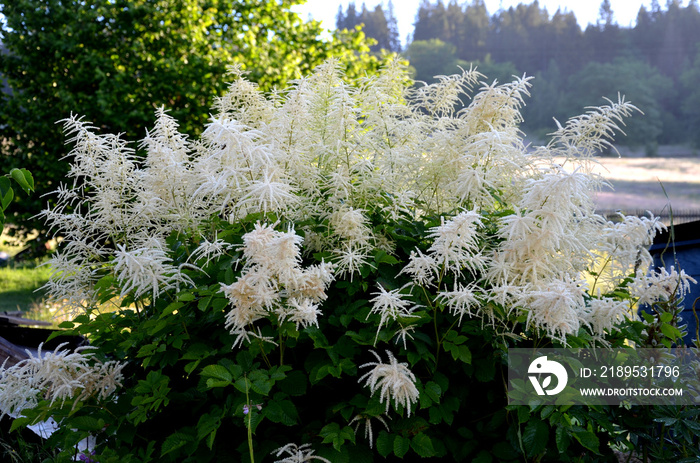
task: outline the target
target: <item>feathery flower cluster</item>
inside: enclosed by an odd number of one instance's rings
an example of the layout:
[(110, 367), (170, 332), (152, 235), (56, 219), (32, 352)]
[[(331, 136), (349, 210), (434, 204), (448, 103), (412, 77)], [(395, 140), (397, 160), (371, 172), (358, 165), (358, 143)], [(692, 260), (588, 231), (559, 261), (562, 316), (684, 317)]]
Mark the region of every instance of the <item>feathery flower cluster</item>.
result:
[(474, 210), (461, 212), (447, 221), (441, 216), (441, 226), (431, 228), (427, 237), (435, 239), (425, 255), (418, 249), (411, 252), (408, 264), (400, 271), (411, 276), (414, 286), (432, 285), (434, 278), (444, 274), (444, 272), (450, 272), (460, 277), (465, 269), (473, 276), (483, 272), (488, 260), (479, 248), (479, 241), (478, 228), (483, 225), (480, 214)]
[(274, 231), (274, 225), (264, 225), (257, 223), (252, 231), (244, 235), (242, 248), (245, 259), (245, 264), (243, 272), (239, 279), (230, 285), (221, 284), (221, 289), (230, 301), (233, 307), (226, 316), (226, 327), (231, 329), (231, 333), (237, 335), (234, 346), (258, 334), (249, 329), (254, 322), (267, 317), (272, 314), (276, 314), (280, 324), (287, 319), (294, 322), (297, 328), (317, 325), (317, 318), (321, 313), (318, 304), (326, 299), (325, 289), (333, 279), (333, 264), (324, 262), (301, 269), (301, 248), (302, 237), (296, 234), (291, 228), (286, 232)]
[[(442, 222), (425, 236), (432, 242), (427, 250), (414, 249), (402, 272), (417, 286), (436, 287), (437, 299), (457, 317), (480, 315), (489, 303), (501, 304), (508, 313), (526, 313), (531, 324), (560, 339), (582, 327), (601, 329), (599, 310), (613, 310), (602, 302), (591, 303), (632, 269), (644, 276), (651, 261), (645, 247), (661, 227), (657, 220), (625, 217), (613, 223), (594, 213), (594, 193), (607, 184), (591, 170), (596, 151), (610, 146), (611, 137), (637, 108), (621, 98), (559, 125), (548, 145), (526, 150), (519, 127), (523, 100), (529, 93), (530, 79), (523, 77), (501, 85), (479, 83), (483, 76), (473, 68), (418, 88), (407, 85), (406, 72), (399, 60), (389, 63), (380, 73), (347, 85), (336, 61), (329, 61), (269, 99), (234, 66), (229, 91), (215, 102), (213, 115), (200, 140), (190, 142), (164, 110), (158, 110), (156, 124), (140, 145), (148, 154), (142, 163), (117, 135), (96, 135), (93, 127), (73, 116), (65, 122), (73, 144), (72, 187), (60, 186), (57, 207), (43, 212), (49, 223), (66, 239), (54, 261), (56, 271), (47, 287), (49, 294), (76, 306), (96, 300), (94, 285), (107, 271), (114, 275), (121, 294), (157, 298), (162, 292), (193, 284), (190, 274), (231, 249), (206, 222), (217, 215), (235, 223), (253, 213), (272, 213), (284, 223), (296, 224), (304, 233), (304, 252), (323, 252), (331, 262), (303, 270), (299, 267), (300, 237), (257, 228), (244, 247), (244, 273), (236, 283), (221, 286), (233, 305), (226, 325), (247, 340), (253, 322), (271, 316), (294, 322), (299, 328), (316, 323), (332, 269), (338, 278), (350, 278), (373, 264), (376, 251), (394, 252), (392, 236), (374, 222), (383, 218), (442, 216)], [(186, 232), (198, 244), (186, 265), (175, 265), (174, 252), (165, 245), (172, 232)], [(581, 300), (585, 275), (602, 265), (589, 299)], [(402, 309), (383, 307), (380, 328)], [(255, 241), (272, 244), (276, 256), (261, 248)], [(452, 288), (440, 286), (447, 275)], [(401, 327), (403, 340), (411, 327)]]
[(377, 330), (377, 337), (382, 327), (390, 321), (394, 321), (400, 318), (407, 318), (418, 317), (412, 313), (417, 307), (410, 301), (406, 299), (402, 299), (400, 292), (403, 288), (387, 291), (378, 283), (379, 292), (371, 293), (377, 296), (369, 301), (373, 304), (370, 314), (379, 314), (381, 318)]
[(665, 268), (645, 274), (635, 278), (630, 288), (631, 295), (638, 299), (639, 305), (650, 305), (660, 300), (667, 301), (674, 299), (682, 299), (684, 295), (690, 291), (690, 283), (697, 284), (697, 281), (682, 270), (679, 273), (672, 265), (669, 271)]
[(326, 463), (330, 463), (330, 461), (325, 458), (315, 455), (314, 454), (314, 450), (310, 448), (311, 444), (305, 444), (298, 446), (292, 443), (289, 443), (282, 447), (275, 450), (272, 453), (278, 458), (284, 454), (289, 455), (281, 459), (275, 461), (275, 463), (299, 463), (308, 462), (314, 460), (322, 461)]
[(402, 406), (407, 412), (407, 414), (410, 418), (412, 405), (418, 401), (419, 393), (415, 385), (416, 377), (410, 370), (407, 363), (399, 363), (390, 351), (386, 350), (389, 360), (388, 364), (382, 363), (381, 357), (374, 351), (369, 351), (377, 358), (377, 362), (371, 362), (361, 365), (360, 368), (369, 367), (375, 367), (358, 379), (359, 382), (365, 381), (364, 385), (370, 388), (372, 395), (378, 390), (380, 390), (380, 402), (386, 401), (386, 413), (388, 413), (391, 400), (394, 400), (395, 408)]
[(0, 370), (0, 409), (3, 415), (17, 415), (22, 409), (35, 407), (40, 399), (48, 400), (52, 403), (58, 401), (62, 403), (69, 399), (76, 398), (79, 402), (95, 396), (100, 400), (108, 398), (122, 383), (123, 377), (121, 371), (125, 365), (115, 362), (98, 362), (90, 352), (83, 352), (87, 347), (77, 349), (73, 352), (60, 349), (66, 345), (61, 343), (52, 353), (42, 353), (40, 344), (36, 357), (29, 352), (30, 357), (9, 368)]
[[(357, 430), (363, 423), (365, 427), (365, 437), (369, 442), (370, 450), (373, 446), (373, 437), (372, 418), (376, 418), (384, 427), (389, 433), (390, 431), (389, 426), (381, 415), (373, 416), (366, 415), (362, 414), (358, 414), (347, 424), (349, 425), (356, 424), (354, 431), (355, 435), (357, 434)], [(391, 419), (390, 418), (387, 414), (387, 418)]]

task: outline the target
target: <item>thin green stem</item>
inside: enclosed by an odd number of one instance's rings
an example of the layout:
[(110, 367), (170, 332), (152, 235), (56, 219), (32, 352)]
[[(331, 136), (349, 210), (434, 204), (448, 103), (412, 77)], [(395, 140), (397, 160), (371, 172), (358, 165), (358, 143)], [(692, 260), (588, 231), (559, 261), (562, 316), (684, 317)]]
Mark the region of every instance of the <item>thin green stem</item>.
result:
[(250, 458), (251, 463), (254, 463), (254, 455), (252, 435), (252, 408), (249, 397), (249, 390), (247, 377), (245, 374), (244, 376), (246, 387), (246, 401), (248, 422), (247, 425), (247, 431), (248, 443)]

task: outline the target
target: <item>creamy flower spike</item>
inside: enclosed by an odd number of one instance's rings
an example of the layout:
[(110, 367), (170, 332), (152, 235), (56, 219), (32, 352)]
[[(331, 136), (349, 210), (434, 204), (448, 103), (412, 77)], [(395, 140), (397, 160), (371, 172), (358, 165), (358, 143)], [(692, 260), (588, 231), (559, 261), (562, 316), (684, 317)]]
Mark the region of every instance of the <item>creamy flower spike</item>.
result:
[(55, 402), (63, 402), (74, 398), (81, 402), (91, 397), (105, 399), (111, 396), (122, 383), (123, 379), (122, 370), (125, 365), (117, 362), (99, 362), (89, 351), (90, 347), (79, 348), (72, 352), (63, 349), (65, 343), (58, 346), (53, 352), (42, 353), (42, 345), (40, 345), (36, 356), (29, 353), (30, 357), (9, 368), (0, 370), (0, 410), (3, 416), (17, 414), (25, 408), (33, 408), (41, 398)]
[(315, 455), (314, 454), (314, 450), (310, 448), (311, 444), (305, 444), (298, 446), (292, 443), (290, 443), (273, 451), (274, 456), (278, 458), (286, 454), (287, 456), (281, 459), (275, 460), (275, 463), (301, 463), (313, 461), (315, 460), (327, 463), (332, 463), (325, 458)]
[(410, 417), (412, 405), (418, 402), (419, 393), (415, 385), (416, 377), (410, 370), (407, 363), (399, 363), (390, 351), (386, 350), (389, 360), (388, 364), (382, 363), (381, 357), (374, 351), (369, 351), (377, 358), (377, 362), (371, 362), (361, 365), (360, 368), (373, 367), (372, 370), (363, 375), (358, 381), (361, 382), (365, 381), (365, 386), (370, 388), (372, 395), (378, 390), (380, 391), (380, 402), (386, 402), (386, 412), (388, 413), (391, 400), (394, 400), (395, 408), (401, 406), (406, 410), (408, 418)]
[[(239, 342), (261, 334), (252, 325), (264, 317), (292, 320), (300, 328), (316, 323), (332, 276), (351, 280), (377, 266), (376, 255), (380, 250), (392, 256), (398, 247), (394, 235), (381, 225), (385, 219), (416, 220), (440, 216), (440, 224), (427, 231), (424, 247), (412, 251), (401, 272), (414, 286), (435, 289), (437, 299), (460, 321), (466, 316), (494, 317), (487, 304), (502, 304), (505, 313), (527, 314), (528, 323), (561, 340), (585, 326), (596, 335), (610, 326), (602, 320), (626, 315), (602, 296), (634, 271), (639, 297), (646, 301), (654, 284), (640, 280), (652, 263), (646, 247), (661, 226), (657, 220), (624, 217), (613, 223), (594, 213), (594, 193), (607, 184), (591, 171), (596, 152), (611, 147), (611, 136), (637, 108), (622, 98), (560, 124), (547, 145), (526, 149), (519, 126), (524, 98), (529, 95), (530, 79), (523, 77), (504, 84), (479, 82), (484, 77), (473, 68), (452, 76), (440, 76), (433, 85), (407, 86), (406, 71), (397, 59), (377, 74), (346, 84), (337, 61), (329, 61), (268, 99), (239, 67), (232, 67), (229, 91), (215, 102), (213, 114), (199, 141), (178, 132), (177, 124), (162, 107), (156, 113), (156, 124), (140, 145), (147, 155), (142, 161), (118, 135), (98, 135), (94, 127), (74, 116), (64, 121), (73, 159), (69, 176), (76, 183), (58, 187), (58, 205), (43, 212), (50, 226), (66, 238), (54, 260), (56, 270), (46, 287), (50, 296), (78, 310), (100, 299), (95, 285), (108, 273), (116, 279), (119, 294), (156, 299), (166, 291), (193, 285), (191, 274), (231, 249), (206, 222), (214, 217), (237, 223), (251, 214), (273, 214), (280, 223), (298, 225), (304, 232), (304, 252), (326, 254), (331, 263), (301, 268), (302, 237), (259, 224), (244, 237), (241, 280), (220, 286), (232, 304), (225, 322)], [(164, 243), (174, 234), (187, 232), (198, 244), (184, 266)], [(405, 341), (411, 327), (399, 324), (391, 327)], [(380, 329), (397, 321), (391, 316), (381, 316)], [(583, 278), (595, 273), (587, 288)], [(581, 291), (590, 293), (581, 303)]]
[(228, 285), (221, 283), (221, 290), (231, 303), (232, 309), (226, 314), (226, 326), (235, 337), (234, 347), (249, 339), (250, 335), (263, 339), (251, 331), (255, 322), (274, 314), (280, 323), (286, 320), (293, 321), (298, 329), (318, 324), (317, 317), (322, 314), (318, 303), (326, 299), (326, 289), (333, 279), (334, 264), (324, 262), (304, 268), (301, 267), (301, 246), (303, 239), (290, 227), (287, 232), (276, 231), (273, 225), (257, 223), (252, 231), (243, 235), (243, 243), (241, 247), (245, 260), (242, 274), (236, 281)]

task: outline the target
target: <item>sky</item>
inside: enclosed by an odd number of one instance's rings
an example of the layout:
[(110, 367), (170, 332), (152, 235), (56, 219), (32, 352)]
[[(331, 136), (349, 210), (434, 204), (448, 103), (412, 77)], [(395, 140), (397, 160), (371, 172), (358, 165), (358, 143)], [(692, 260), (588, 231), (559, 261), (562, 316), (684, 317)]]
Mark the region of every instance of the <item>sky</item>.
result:
[[(540, 8), (546, 8), (551, 17), (560, 8), (564, 11), (572, 11), (583, 29), (589, 24), (595, 24), (598, 17), (598, 12), (602, 0), (539, 0)], [(341, 4), (345, 11), (350, 0), (307, 0), (306, 4), (293, 7), (294, 11), (298, 12), (303, 19), (311, 18), (322, 21), (324, 28), (335, 29), (335, 18)], [(651, 0), (610, 0), (615, 21), (621, 26), (625, 27), (634, 26), (639, 9), (643, 5), (649, 10), (651, 6)], [(401, 40), (405, 45), (407, 35), (412, 33), (415, 17), (421, 0), (393, 0), (394, 10), (398, 23)], [(501, 8), (506, 9), (521, 3), (529, 4), (534, 0), (484, 0), (490, 16), (495, 13)], [(368, 9), (373, 9), (377, 5), (383, 3), (385, 11), (389, 0), (364, 0)], [(361, 8), (363, 0), (359, 0), (355, 0), (356, 7)], [(687, 1), (680, 2), (685, 6)], [(461, 0), (460, 4), (464, 4), (465, 0)], [(430, 1), (434, 4), (436, 0)]]

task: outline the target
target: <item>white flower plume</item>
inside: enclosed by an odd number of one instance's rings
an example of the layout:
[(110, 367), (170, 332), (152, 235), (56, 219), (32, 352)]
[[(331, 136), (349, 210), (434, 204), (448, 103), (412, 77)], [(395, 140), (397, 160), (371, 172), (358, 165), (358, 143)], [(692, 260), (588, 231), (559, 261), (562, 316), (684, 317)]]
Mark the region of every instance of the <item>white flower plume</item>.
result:
[(79, 348), (72, 352), (63, 349), (65, 343), (58, 346), (53, 352), (43, 353), (41, 344), (35, 357), (29, 350), (29, 358), (21, 361), (9, 368), (0, 370), (0, 409), (3, 414), (15, 414), (26, 408), (34, 408), (40, 398), (63, 403), (69, 399), (76, 398), (82, 401), (94, 396), (104, 400), (113, 394), (117, 388), (121, 386), (123, 379), (122, 370), (125, 365), (117, 362), (101, 362), (95, 359), (91, 352), (82, 352), (90, 348)]
[(275, 460), (275, 463), (299, 463), (308, 462), (314, 460), (321, 461), (327, 463), (332, 463), (325, 458), (315, 455), (314, 454), (314, 450), (310, 448), (312, 444), (305, 444), (298, 446), (292, 443), (290, 443), (273, 451), (274, 456), (278, 458), (286, 454), (287, 456), (281, 459)]
[(378, 390), (380, 391), (380, 402), (386, 401), (386, 412), (388, 413), (391, 400), (393, 400), (396, 407), (401, 406), (407, 411), (407, 414), (410, 418), (412, 405), (418, 402), (419, 393), (415, 385), (416, 377), (410, 370), (407, 363), (399, 363), (390, 351), (386, 350), (389, 360), (389, 364), (382, 363), (381, 357), (374, 351), (370, 351), (377, 358), (377, 362), (371, 362), (361, 365), (360, 368), (373, 367), (372, 370), (360, 377), (358, 381), (361, 383), (365, 381), (364, 385), (370, 388), (372, 395)]

